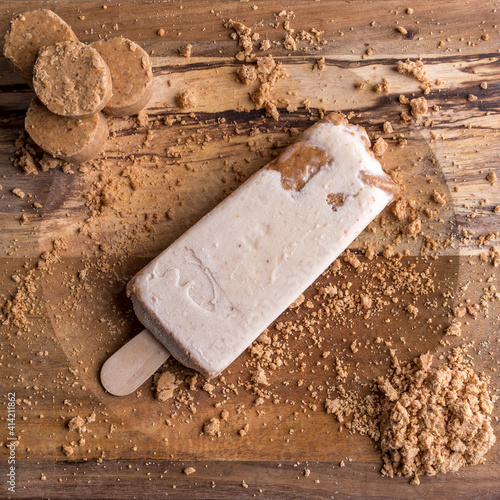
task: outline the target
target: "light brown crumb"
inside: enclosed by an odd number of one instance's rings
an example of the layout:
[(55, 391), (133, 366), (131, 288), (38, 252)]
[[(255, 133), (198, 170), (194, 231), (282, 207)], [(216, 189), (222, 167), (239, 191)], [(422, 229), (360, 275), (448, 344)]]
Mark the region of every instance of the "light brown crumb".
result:
[(392, 205), (391, 210), (398, 220), (401, 221), (405, 219), (406, 217), (406, 211), (408, 203), (407, 203), (406, 199), (402, 198), (400, 198)]
[(68, 445), (62, 445), (61, 449), (63, 453), (67, 456), (69, 456), (73, 455), (74, 451), (73, 447)]
[(245, 85), (249, 85), (254, 82), (257, 78), (257, 72), (255, 66), (251, 65), (243, 65), (237, 70), (237, 74), (241, 82), (247, 84)]
[(481, 82), (480, 84), (480, 88), (483, 89), (487, 89), (488, 87), (488, 86), (487, 82)]
[(187, 44), (179, 49), (179, 54), (184, 57), (189, 58), (191, 57), (192, 50), (192, 46), (191, 44)]
[(165, 402), (173, 396), (175, 390), (180, 382), (176, 378), (174, 374), (168, 371), (163, 372), (155, 375), (155, 397), (160, 401)]
[(186, 109), (195, 107), (196, 103), (196, 98), (194, 94), (191, 90), (185, 90), (181, 92), (176, 96), (176, 102), (179, 107), (183, 109)]
[(203, 426), (203, 433), (208, 436), (214, 436), (218, 437), (221, 435), (220, 428), (220, 421), (217, 417), (212, 417), (212, 418), (205, 422)]
[(461, 336), (461, 322), (453, 322), (446, 330), (446, 335), (457, 336)]
[(474, 101), (478, 100), (478, 97), (476, 95), (472, 94), (468, 94), (468, 98), (467, 96), (468, 101)]
[(418, 97), (420, 98), (415, 98), (410, 101), (411, 111), (412, 115), (417, 119), (427, 113), (428, 109), (427, 100), (423, 97)]
[(325, 57), (321, 57), (323, 58), (318, 59), (314, 65), (313, 69), (317, 69), (321, 71), (326, 67), (325, 61)]
[(417, 218), (408, 224), (405, 228), (406, 235), (407, 234), (411, 236), (415, 236), (417, 235), (421, 232), (422, 226), (422, 220)]
[(268, 385), (269, 385), (269, 383), (265, 372), (263, 368), (259, 366), (256, 371), (252, 376), (252, 380), (255, 384)]
[(137, 124), (142, 127), (143, 127), (147, 126), (148, 122), (148, 118), (149, 118), (147, 113), (145, 110), (141, 110), (137, 115), (136, 120)]
[(385, 153), (388, 148), (388, 143), (381, 137), (380, 137), (373, 143), (372, 147), (373, 153), (377, 156), (381, 156)]
[(495, 172), (493, 171), (487, 175), (486, 180), (492, 184), (490, 185), (495, 185), (495, 184), (497, 180), (497, 176)]
[(404, 35), (406, 35), (408, 33), (407, 29), (402, 26), (399, 26), (396, 28), (397, 30), (398, 31)]
[(76, 430), (79, 432), (85, 432), (86, 428), (85, 427), (85, 421), (82, 417), (78, 416), (76, 416), (69, 420), (68, 424), (68, 429), (71, 430)]
[(406, 12), (408, 15), (412, 15), (414, 12), (413, 8), (409, 7), (408, 7), (406, 11)]
[(490, 417), (493, 407), (487, 388), (486, 382), (476, 375), (470, 368), (461, 366), (457, 368), (447, 366), (431, 369), (432, 355), (422, 355), (403, 369), (399, 368), (380, 381), (389, 380), (398, 392), (398, 397), (382, 406), (380, 445), (383, 453), (383, 463), (382, 474), (387, 476), (402, 475), (413, 477), (424, 474), (433, 475), (439, 472), (455, 471), (464, 465), (481, 463), (485, 454), (495, 441)]
[(383, 123), (383, 132), (389, 134), (393, 132), (393, 128), (391, 122), (387, 121)]
[(165, 30), (162, 28), (160, 28), (157, 32), (157, 34), (161, 37), (163, 37), (165, 34)]
[(390, 91), (390, 86), (389, 82), (386, 78), (382, 78), (382, 83), (376, 84), (374, 87), (374, 91), (378, 93), (389, 93)]
[(409, 304), (406, 308), (406, 309), (414, 318), (418, 315), (419, 311), (419, 310), (415, 305), (411, 304)]
[(250, 428), (249, 424), (245, 424), (243, 428), (238, 431), (238, 434), (243, 437), (244, 436), (248, 434)]
[(192, 467), (188, 467), (182, 470), (185, 475), (190, 475), (196, 472), (196, 469)]
[(263, 51), (268, 50), (271, 46), (271, 42), (267, 39), (263, 39), (260, 45), (260, 50)]
[(421, 82), (426, 83), (430, 83), (429, 75), (428, 74), (424, 67), (424, 65), (421, 60), (413, 61), (408, 59), (405, 61), (398, 61), (396, 67), (398, 72), (402, 74), (416, 79)]
[(20, 198), (24, 198), (26, 195), (26, 193), (22, 191), (22, 190), (18, 188), (14, 188), (12, 191), (13, 194)]
[(439, 192), (435, 190), (432, 195), (434, 202), (438, 204), (439, 205), (446, 205), (446, 202), (445, 195), (440, 193)]
[(292, 309), (299, 307), (305, 300), (305, 298), (304, 294), (302, 294), (291, 304), (290, 304), (289, 308)]

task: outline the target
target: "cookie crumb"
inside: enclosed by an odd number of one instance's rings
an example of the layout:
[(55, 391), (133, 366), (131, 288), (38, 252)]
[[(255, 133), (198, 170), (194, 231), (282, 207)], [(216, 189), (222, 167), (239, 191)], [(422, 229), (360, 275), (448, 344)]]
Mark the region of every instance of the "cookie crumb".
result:
[(183, 109), (186, 109), (195, 107), (196, 103), (196, 98), (194, 94), (191, 90), (185, 90), (181, 92), (176, 96), (176, 102), (179, 107)]
[(193, 48), (191, 44), (187, 44), (179, 49), (179, 55), (187, 58), (190, 58), (192, 53), (192, 48)]
[(373, 153), (377, 156), (381, 156), (385, 153), (388, 148), (388, 143), (381, 137), (380, 137), (373, 143), (372, 147)]
[(203, 426), (203, 433), (208, 436), (214, 436), (218, 437), (221, 435), (220, 428), (220, 421), (217, 417), (212, 417), (212, 418), (205, 422)]
[(412, 115), (417, 119), (427, 113), (428, 109), (427, 100), (423, 97), (418, 97), (420, 98), (415, 98), (410, 101), (411, 111)]

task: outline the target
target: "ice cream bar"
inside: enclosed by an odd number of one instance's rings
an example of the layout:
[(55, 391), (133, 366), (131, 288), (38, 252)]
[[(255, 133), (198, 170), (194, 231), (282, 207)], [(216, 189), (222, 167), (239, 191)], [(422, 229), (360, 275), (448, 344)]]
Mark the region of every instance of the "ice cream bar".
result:
[(180, 362), (210, 377), (216, 376), (237, 358), (338, 256), (394, 197), (398, 189), (371, 152), (369, 139), (363, 128), (351, 125), (339, 114), (331, 114), (304, 132), (296, 142), (282, 151), (280, 155), (254, 175), (173, 243), (134, 277), (127, 287), (138, 319)]

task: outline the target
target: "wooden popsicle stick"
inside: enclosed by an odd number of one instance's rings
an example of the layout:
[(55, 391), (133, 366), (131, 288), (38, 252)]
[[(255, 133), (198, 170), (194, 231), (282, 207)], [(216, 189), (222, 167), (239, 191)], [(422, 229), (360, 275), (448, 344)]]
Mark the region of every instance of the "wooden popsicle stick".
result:
[(146, 329), (141, 332), (112, 355), (106, 360), (101, 369), (100, 376), (101, 383), (108, 392), (116, 396), (124, 396), (133, 392), (141, 386), (170, 356), (170, 352)]

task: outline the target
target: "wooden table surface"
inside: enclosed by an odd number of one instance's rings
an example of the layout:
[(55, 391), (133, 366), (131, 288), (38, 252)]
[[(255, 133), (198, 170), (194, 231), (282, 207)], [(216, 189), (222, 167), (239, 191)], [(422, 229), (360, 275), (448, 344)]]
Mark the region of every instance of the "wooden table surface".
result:
[[(427, 350), (446, 354), (452, 347), (472, 342), (469, 352), (476, 368), (490, 377), (493, 395), (499, 391), (499, 301), (491, 301), (476, 319), (466, 318), (461, 338), (443, 337), (453, 304), (481, 301), (485, 285), (498, 285), (498, 268), (480, 261), (479, 254), (500, 243), (497, 232), (480, 248), (477, 237), (500, 230), (500, 215), (492, 211), (500, 202), (499, 185), (486, 180), (492, 170), (500, 176), (500, 83), (499, 46), (500, 4), (495, 0), (373, 1), (237, 1), (220, 2), (4, 1), (0, 7), (0, 32), (5, 32), (13, 15), (44, 5), (66, 19), (82, 42), (122, 35), (139, 43), (152, 56), (156, 90), (148, 109), (149, 127), (113, 118), (104, 160), (82, 171), (76, 166), (28, 175), (12, 164), (26, 109), (33, 95), (28, 85), (0, 57), (0, 299), (3, 304), (19, 287), (10, 276), (33, 274), (33, 304), (25, 326), (2, 324), (0, 371), (2, 392), (0, 441), (7, 441), (7, 393), (16, 393), (16, 493), (8, 494), (6, 480), (8, 449), (2, 446), (1, 498), (315, 498), (500, 498), (499, 444), (489, 451), (485, 464), (442, 475), (421, 478), (421, 486), (411, 486), (406, 478), (382, 478), (380, 455), (368, 437), (338, 432), (339, 424), (323, 410), (328, 384), (335, 384), (334, 358), (338, 355), (348, 369), (351, 387), (361, 388), (386, 371), (390, 347), (405, 361)], [(365, 126), (371, 137), (386, 136), (390, 148), (381, 160), (386, 170), (398, 169), (407, 188), (405, 196), (426, 207), (434, 190), (445, 194), (447, 202), (438, 215), (424, 222), (425, 236), (404, 239), (398, 248), (408, 250), (404, 265), (415, 265), (433, 284), (428, 295), (415, 296), (401, 287), (395, 292), (401, 305), (375, 312), (369, 320), (351, 311), (318, 334), (290, 339), (282, 347), (287, 364), (269, 373), (271, 398), (258, 408), (253, 407), (255, 395), (240, 386), (250, 378), (250, 354), (244, 353), (215, 384), (214, 397), (199, 388), (191, 396), (196, 412), (189, 411), (189, 402), (155, 401), (149, 383), (130, 397), (114, 398), (104, 392), (98, 381), (99, 367), (112, 352), (141, 330), (123, 290), (129, 278), (290, 141), (289, 127), (304, 130), (318, 115), (318, 108), (353, 113), (352, 121)], [(288, 76), (272, 90), (281, 114), (278, 122), (266, 117), (248, 98), (250, 88), (237, 81), (237, 43), (223, 25), (229, 18), (240, 21), (275, 43), (284, 39), (282, 10), (286, 10), (294, 31), (318, 29), (325, 44), (300, 42), (294, 51), (274, 43), (269, 52), (283, 64)], [(421, 56), (433, 80), (442, 80), (427, 96), (431, 125), (402, 121), (398, 95), (421, 96), (418, 82), (395, 72), (396, 61)], [(379, 254), (361, 275), (344, 266), (341, 275), (321, 277), (320, 285), (352, 283), (352, 290), (364, 290), (382, 258)], [(70, 417), (97, 415), (72, 456), (66, 458), (60, 447), (79, 438), (66, 427)], [(220, 414), (222, 399), (231, 416), (219, 439), (200, 435), (204, 421)], [(67, 247), (45, 271), (36, 268), (42, 252), (51, 250), (56, 239), (64, 238)], [(420, 257), (424, 238), (442, 240), (451, 237), (454, 243), (431, 258)], [(365, 232), (350, 247), (356, 253), (369, 241), (382, 248), (386, 237), (380, 229), (374, 233)], [(177, 108), (175, 94), (189, 87), (197, 98), (193, 110)], [(103, 206), (93, 207), (85, 193), (102, 193), (107, 185), (118, 189)], [(307, 308), (285, 312), (278, 320), (299, 323), (311, 316)], [(192, 373), (173, 361), (168, 366), (182, 378)], [(189, 42), (193, 47), (191, 58), (180, 57), (177, 50)], [(385, 77), (391, 86), (387, 94), (372, 91)], [(404, 313), (403, 305), (412, 303), (420, 309), (416, 318)], [(377, 349), (362, 348), (378, 336), (386, 340)], [(391, 120), (394, 134), (382, 134), (381, 124)], [(325, 70), (312, 70), (318, 58), (325, 57)], [(172, 114), (183, 120), (167, 126), (163, 120)], [(305, 353), (306, 369), (299, 371), (299, 353)], [(396, 223), (388, 210), (383, 215), (392, 229)], [(11, 194), (16, 187), (28, 194), (22, 199)], [(500, 434), (497, 407), (494, 416), (495, 433)], [(307, 299), (316, 295), (317, 283), (306, 292)], [(251, 428), (245, 437), (237, 433), (247, 423)], [(408, 142), (400, 148), (397, 134), (403, 134)], [(189, 465), (197, 470), (189, 476), (181, 472)], [(285, 111), (287, 98), (298, 109)], [(358, 340), (359, 351), (350, 350), (353, 339)], [(223, 396), (230, 383), (237, 389)], [(333, 354), (325, 360), (321, 354), (328, 349)], [(131, 186), (139, 168), (138, 186)], [(320, 333), (321, 346), (311, 340)], [(278, 334), (275, 323), (268, 331)]]

